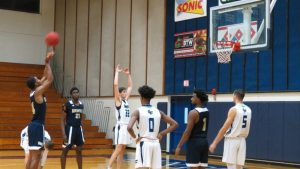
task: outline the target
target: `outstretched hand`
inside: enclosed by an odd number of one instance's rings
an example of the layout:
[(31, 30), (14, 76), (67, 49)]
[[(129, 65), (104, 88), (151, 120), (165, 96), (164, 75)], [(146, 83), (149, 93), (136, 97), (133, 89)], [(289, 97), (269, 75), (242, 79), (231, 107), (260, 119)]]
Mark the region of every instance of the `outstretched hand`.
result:
[(130, 73), (129, 69), (127, 68), (125, 68), (124, 70), (123, 68), (123, 72), (127, 75), (131, 74)]
[(116, 72), (122, 72), (123, 70), (120, 65), (119, 63), (116, 67)]
[(48, 52), (46, 57), (45, 60), (46, 63), (50, 63), (49, 62), (53, 57), (55, 53), (52, 51), (50, 52)]

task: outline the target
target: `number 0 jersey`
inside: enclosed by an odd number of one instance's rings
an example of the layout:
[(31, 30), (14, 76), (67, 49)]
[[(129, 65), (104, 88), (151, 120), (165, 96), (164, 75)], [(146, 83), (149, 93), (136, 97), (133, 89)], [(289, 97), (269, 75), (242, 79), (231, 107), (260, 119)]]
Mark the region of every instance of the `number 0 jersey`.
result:
[(138, 107), (139, 113), (139, 136), (142, 137), (147, 138), (152, 140), (156, 140), (159, 132), (160, 125), (161, 115), (160, 111), (156, 108), (150, 105), (146, 105), (139, 108)]
[(251, 110), (247, 105), (243, 104), (238, 104), (233, 107), (234, 108), (236, 109), (236, 115), (234, 120), (231, 126), (231, 128), (229, 128), (225, 135), (225, 137), (231, 138), (234, 137), (245, 137), (245, 139), (248, 135), (250, 130), (251, 114), (252, 114)]

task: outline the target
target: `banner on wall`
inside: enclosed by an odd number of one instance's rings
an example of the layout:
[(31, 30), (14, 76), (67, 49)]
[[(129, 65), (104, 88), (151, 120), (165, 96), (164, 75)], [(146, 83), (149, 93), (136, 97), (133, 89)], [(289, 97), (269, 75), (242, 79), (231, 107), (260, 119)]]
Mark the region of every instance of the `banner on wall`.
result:
[(190, 57), (201, 56), (206, 55), (207, 47), (207, 30), (205, 29), (201, 30), (198, 30), (194, 31), (175, 34), (175, 36), (174, 41), (175, 39), (174, 46), (174, 58), (181, 58)]
[(175, 0), (175, 22), (180, 21), (187, 20), (195, 18), (203, 17), (207, 16), (207, 0)]

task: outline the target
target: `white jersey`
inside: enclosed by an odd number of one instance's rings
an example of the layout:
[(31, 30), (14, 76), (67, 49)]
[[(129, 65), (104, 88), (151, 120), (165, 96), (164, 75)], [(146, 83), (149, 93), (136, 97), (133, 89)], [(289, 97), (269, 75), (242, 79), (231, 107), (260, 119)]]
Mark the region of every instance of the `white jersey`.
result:
[(160, 125), (161, 115), (160, 111), (156, 108), (150, 105), (146, 105), (139, 108), (138, 107), (139, 113), (139, 137), (147, 138), (153, 140), (157, 140), (157, 138), (159, 131)]
[(250, 130), (251, 114), (252, 114), (251, 110), (247, 105), (243, 104), (238, 104), (233, 107), (234, 108), (236, 109), (236, 115), (231, 127), (232, 128), (229, 128), (225, 135), (226, 138), (242, 137), (246, 138), (248, 135)]
[(129, 122), (131, 115), (129, 105), (127, 100), (123, 100), (121, 101), (121, 105), (120, 107), (116, 107), (115, 115), (117, 120), (117, 124), (123, 124), (127, 125)]

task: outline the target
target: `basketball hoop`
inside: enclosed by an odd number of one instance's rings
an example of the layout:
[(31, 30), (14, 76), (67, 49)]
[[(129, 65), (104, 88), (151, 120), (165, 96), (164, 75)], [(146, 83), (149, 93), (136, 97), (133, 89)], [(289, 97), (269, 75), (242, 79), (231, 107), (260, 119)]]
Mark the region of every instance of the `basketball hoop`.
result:
[(214, 43), (214, 47), (218, 58), (218, 63), (229, 63), (231, 60), (231, 55), (233, 51), (239, 51), (240, 49), (240, 44), (239, 42), (227, 41), (217, 41)]

